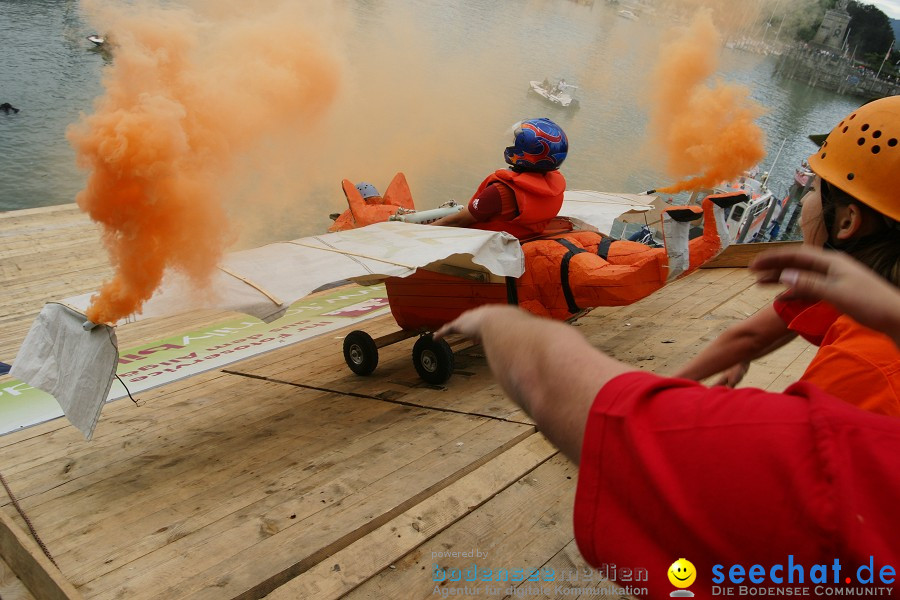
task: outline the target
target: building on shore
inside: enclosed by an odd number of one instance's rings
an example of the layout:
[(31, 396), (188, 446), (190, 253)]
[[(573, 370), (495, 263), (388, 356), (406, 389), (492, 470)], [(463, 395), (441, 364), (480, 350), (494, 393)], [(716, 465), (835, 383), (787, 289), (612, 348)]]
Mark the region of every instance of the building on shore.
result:
[(849, 29), (851, 18), (846, 9), (847, 5), (847, 0), (841, 0), (834, 9), (827, 10), (819, 27), (812, 41), (812, 44), (823, 49), (838, 53), (842, 52)]
[(894, 76), (882, 76), (847, 56), (847, 40), (850, 30), (851, 18), (847, 10), (847, 0), (840, 0), (834, 8), (827, 11), (817, 32), (809, 44), (798, 45), (780, 56), (776, 65), (775, 73), (787, 78), (806, 82), (810, 86), (823, 88), (842, 94), (858, 96), (870, 100), (887, 96), (900, 94), (900, 82)]

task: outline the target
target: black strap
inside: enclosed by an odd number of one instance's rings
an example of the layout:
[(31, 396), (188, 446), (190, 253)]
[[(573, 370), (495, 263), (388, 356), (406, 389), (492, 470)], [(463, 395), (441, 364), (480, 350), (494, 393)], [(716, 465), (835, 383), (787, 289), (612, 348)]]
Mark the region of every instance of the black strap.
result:
[(611, 245), (614, 241), (612, 237), (607, 236), (603, 236), (602, 241), (598, 244), (597, 255), (607, 261)]
[(511, 305), (518, 305), (517, 278), (509, 276), (505, 278), (506, 283), (507, 299), (507, 303)]
[(574, 297), (569, 282), (569, 264), (573, 256), (587, 251), (576, 246), (566, 239), (556, 239), (555, 241), (559, 243), (569, 250), (562, 259), (560, 270), (561, 283), (569, 312), (574, 314), (581, 310), (575, 302)]

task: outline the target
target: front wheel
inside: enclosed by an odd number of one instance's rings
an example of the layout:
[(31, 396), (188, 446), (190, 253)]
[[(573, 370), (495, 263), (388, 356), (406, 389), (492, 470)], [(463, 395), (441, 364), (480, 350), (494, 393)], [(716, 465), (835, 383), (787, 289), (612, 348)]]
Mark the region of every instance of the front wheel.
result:
[(372, 373), (375, 369), (378, 363), (378, 350), (374, 340), (371, 336), (363, 331), (358, 330), (354, 330), (345, 337), (343, 343), (343, 352), (346, 364), (355, 374), (364, 376)]
[(435, 341), (430, 333), (418, 339), (413, 348), (413, 364), (421, 379), (432, 385), (440, 385), (447, 381), (453, 373), (454, 367), (454, 356), (452, 350), (445, 340)]

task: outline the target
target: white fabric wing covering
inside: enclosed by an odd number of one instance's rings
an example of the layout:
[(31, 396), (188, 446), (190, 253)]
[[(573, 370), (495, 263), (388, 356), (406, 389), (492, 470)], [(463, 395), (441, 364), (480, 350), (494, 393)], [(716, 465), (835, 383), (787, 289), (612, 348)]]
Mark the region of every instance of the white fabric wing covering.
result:
[[(145, 306), (140, 315), (129, 317), (128, 321), (175, 314), (199, 308), (221, 308), (249, 314), (267, 322), (277, 319), (293, 303), (324, 285), (344, 280), (365, 280), (368, 284), (390, 276), (405, 277), (421, 267), (442, 261), (453, 255), (471, 255), (471, 261), (496, 275), (519, 277), (524, 271), (524, 257), (518, 241), (508, 234), (470, 229), (441, 227), (395, 222), (384, 222), (353, 230), (270, 244), (262, 247), (228, 254), (207, 292), (197, 290), (188, 282), (177, 276), (168, 277), (163, 286)], [(89, 307), (91, 294), (65, 299), (64, 303), (83, 312)]]
[(620, 193), (616, 194), (585, 190), (566, 190), (564, 197), (564, 201), (559, 215), (576, 219), (589, 225), (605, 235), (610, 233), (615, 219), (623, 216), (627, 213), (640, 213), (649, 211), (655, 207), (651, 204), (657, 197), (650, 195), (628, 194)]
[[(524, 271), (524, 257), (518, 240), (506, 233), (390, 222), (385, 222), (354, 230), (273, 244), (228, 255), (214, 279), (209, 293), (199, 294), (182, 280), (170, 279), (145, 306), (142, 314), (129, 320), (175, 314), (196, 308), (221, 308), (245, 313), (267, 321), (276, 320), (293, 303), (326, 284), (349, 279), (363, 279), (371, 282), (391, 276), (406, 276), (425, 266), (453, 257), (470, 256), (470, 262), (483, 267), (496, 275), (519, 277)], [(85, 332), (85, 311), (92, 295), (84, 295), (45, 305), (28, 334), (14, 362), (11, 375), (54, 396), (68, 418), (89, 440), (92, 436), (115, 375), (118, 357), (115, 329), (102, 324)]]

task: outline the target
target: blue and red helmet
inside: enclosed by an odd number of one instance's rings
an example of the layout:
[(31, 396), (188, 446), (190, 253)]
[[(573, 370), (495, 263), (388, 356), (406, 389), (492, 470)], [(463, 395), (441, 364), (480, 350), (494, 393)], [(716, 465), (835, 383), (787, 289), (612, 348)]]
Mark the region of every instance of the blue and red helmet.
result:
[(566, 158), (568, 149), (568, 142), (567, 137), (562, 128), (547, 118), (525, 120), (517, 123), (513, 127), (514, 144), (506, 148), (504, 152), (505, 161), (514, 167), (529, 171), (546, 172), (558, 169)]

